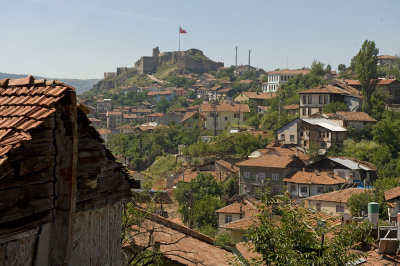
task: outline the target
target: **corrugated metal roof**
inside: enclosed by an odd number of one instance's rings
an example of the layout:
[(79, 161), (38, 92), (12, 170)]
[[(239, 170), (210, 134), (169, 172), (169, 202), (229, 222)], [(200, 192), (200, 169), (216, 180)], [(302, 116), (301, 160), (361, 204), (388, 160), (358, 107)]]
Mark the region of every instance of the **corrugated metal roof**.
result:
[(325, 128), (331, 131), (340, 132), (344, 132), (348, 130), (342, 127), (334, 121), (323, 118), (302, 118), (301, 120), (312, 125), (317, 125)]
[(352, 170), (357, 170), (361, 169), (363, 170), (370, 171), (373, 170), (369, 168), (363, 165), (362, 165), (355, 161), (349, 160), (351, 159), (333, 158), (329, 158), (329, 159), (346, 167)]

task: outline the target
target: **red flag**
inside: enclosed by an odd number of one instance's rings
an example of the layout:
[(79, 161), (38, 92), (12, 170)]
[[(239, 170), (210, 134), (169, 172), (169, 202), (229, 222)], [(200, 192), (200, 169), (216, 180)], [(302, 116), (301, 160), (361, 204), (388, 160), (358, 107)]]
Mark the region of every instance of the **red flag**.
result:
[(187, 33), (188, 32), (180, 27), (179, 28), (179, 33), (184, 34), (185, 34)]

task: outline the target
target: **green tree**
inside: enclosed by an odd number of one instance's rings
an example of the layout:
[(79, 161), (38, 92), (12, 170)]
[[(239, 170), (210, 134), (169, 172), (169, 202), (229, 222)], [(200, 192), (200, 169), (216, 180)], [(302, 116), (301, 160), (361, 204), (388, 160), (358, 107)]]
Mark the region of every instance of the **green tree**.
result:
[(311, 66), (310, 74), (317, 76), (321, 76), (325, 75), (326, 71), (325, 68), (325, 64), (319, 61), (314, 60)]
[(348, 108), (346, 103), (342, 102), (333, 102), (323, 105), (323, 113), (336, 113), (338, 111), (348, 111)]
[(332, 69), (331, 70), (331, 66), (329, 63), (326, 67), (325, 71), (326, 73), (330, 73)]
[(359, 194), (355, 194), (350, 197), (347, 203), (347, 205), (349, 208), (352, 215), (356, 217), (361, 216), (362, 212), (367, 213), (368, 211), (368, 203), (371, 202), (375, 201), (375, 197), (371, 190), (367, 190), (364, 192)]
[(392, 112), (388, 112), (386, 118), (382, 120), (377, 123), (373, 130), (374, 141), (387, 146), (389, 149), (393, 157), (397, 157), (400, 150), (400, 121), (399, 116)]
[(168, 109), (170, 107), (170, 103), (164, 98), (160, 100), (156, 105), (155, 111), (156, 110), (158, 112), (165, 113)]
[(342, 74), (346, 72), (347, 70), (346, 65), (344, 64), (339, 64), (338, 67), (339, 74)]
[(362, 110), (365, 112), (369, 112), (370, 106), (371, 97), (376, 88), (377, 80), (378, 82), (377, 61), (377, 57), (379, 50), (375, 45), (374, 41), (365, 40), (360, 50), (354, 59), (355, 63), (355, 71), (360, 82), (362, 90), (363, 99), (362, 106)]
[[(369, 237), (370, 229), (370, 224), (363, 222), (355, 222), (347, 225), (339, 226), (335, 226), (328, 220), (324, 222), (310, 211), (301, 207), (295, 207), (291, 205), (290, 200), (287, 196), (282, 198), (266, 195), (260, 207), (261, 214), (257, 217), (257, 221), (248, 231), (248, 238), (253, 243), (255, 251), (262, 255), (262, 260), (255, 263), (269, 265), (344, 265), (350, 261), (360, 257), (361, 253), (354, 253), (349, 250), (359, 247), (359, 243), (364, 242), (370, 243), (372, 239)], [(332, 234), (331, 238), (325, 238), (325, 242), (321, 244), (321, 235)]]
[(196, 227), (199, 228), (209, 225), (215, 228), (218, 226), (218, 216), (215, 211), (223, 207), (223, 203), (219, 199), (214, 196), (209, 195), (205, 195), (205, 196), (195, 202), (193, 208), (193, 220)]

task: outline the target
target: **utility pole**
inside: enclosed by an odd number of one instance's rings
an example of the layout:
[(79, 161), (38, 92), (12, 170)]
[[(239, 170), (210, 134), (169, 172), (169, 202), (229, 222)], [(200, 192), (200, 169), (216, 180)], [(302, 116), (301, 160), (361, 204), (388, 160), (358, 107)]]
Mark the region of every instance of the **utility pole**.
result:
[(236, 50), (235, 57), (235, 69), (236, 71), (237, 63), (237, 56), (238, 46), (236, 46), (235, 49)]

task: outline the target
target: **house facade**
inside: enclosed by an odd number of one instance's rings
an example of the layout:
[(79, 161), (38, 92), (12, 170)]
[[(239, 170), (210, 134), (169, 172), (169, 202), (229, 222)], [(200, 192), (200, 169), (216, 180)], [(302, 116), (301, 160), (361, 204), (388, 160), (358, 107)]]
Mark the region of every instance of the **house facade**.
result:
[(357, 111), (361, 106), (361, 101), (362, 99), (360, 95), (355, 95), (351, 93), (344, 89), (331, 85), (324, 85), (306, 90), (300, 92), (300, 118), (307, 118), (316, 113), (321, 113), (324, 105), (335, 102), (341, 102), (346, 103), (349, 111)]
[(279, 86), (285, 83), (290, 79), (297, 75), (301, 75), (301, 74), (305, 75), (309, 73), (310, 69), (306, 68), (302, 68), (304, 69), (298, 69), (294, 70), (286, 69), (274, 71), (267, 72), (268, 78), (268, 82), (263, 84), (262, 88), (264, 93), (271, 92), (276, 92)]
[(265, 100), (269, 100), (274, 98), (276, 97), (276, 93), (271, 93), (273, 92), (268, 93), (260, 92), (243, 92), (236, 97), (234, 99), (235, 102), (239, 102), (244, 103), (249, 101), (250, 100), (254, 100), (258, 105), (262, 105)]
[(256, 158), (249, 159), (236, 164), (236, 166), (240, 168), (239, 177), (239, 193), (259, 197), (264, 191), (265, 185), (269, 184), (271, 187), (271, 193), (274, 195), (278, 195), (284, 193), (284, 183), (283, 179), (302, 168), (304, 164), (297, 156), (262, 155)]
[(339, 112), (339, 111), (330, 117), (330, 119), (336, 121), (341, 126), (345, 128), (350, 127), (355, 128), (353, 129), (361, 130), (367, 125), (371, 125), (371, 126), (376, 124), (377, 120), (373, 118), (366, 113), (362, 112)]
[(96, 107), (97, 113), (106, 113), (108, 111), (114, 110), (113, 109), (112, 99), (98, 99), (97, 102), (97, 109)]
[(303, 171), (299, 171), (289, 178), (285, 178), (284, 181), (288, 192), (291, 198), (303, 198), (318, 195), (326, 192), (329, 190), (337, 190), (344, 184), (348, 182), (345, 179), (340, 177), (332, 172), (321, 171), (316, 171), (308, 172), (304, 170)]
[(205, 125), (205, 129), (214, 132), (218, 133), (226, 129), (228, 126), (239, 125), (244, 123), (244, 114), (250, 112), (250, 107), (246, 104), (237, 104), (221, 103), (216, 104), (202, 104), (200, 107), (200, 112), (203, 113), (206, 117)]
[(121, 126), (122, 124), (122, 119), (123, 117), (121, 112), (115, 111), (107, 111), (106, 115), (107, 121), (107, 127), (108, 129), (113, 130)]

